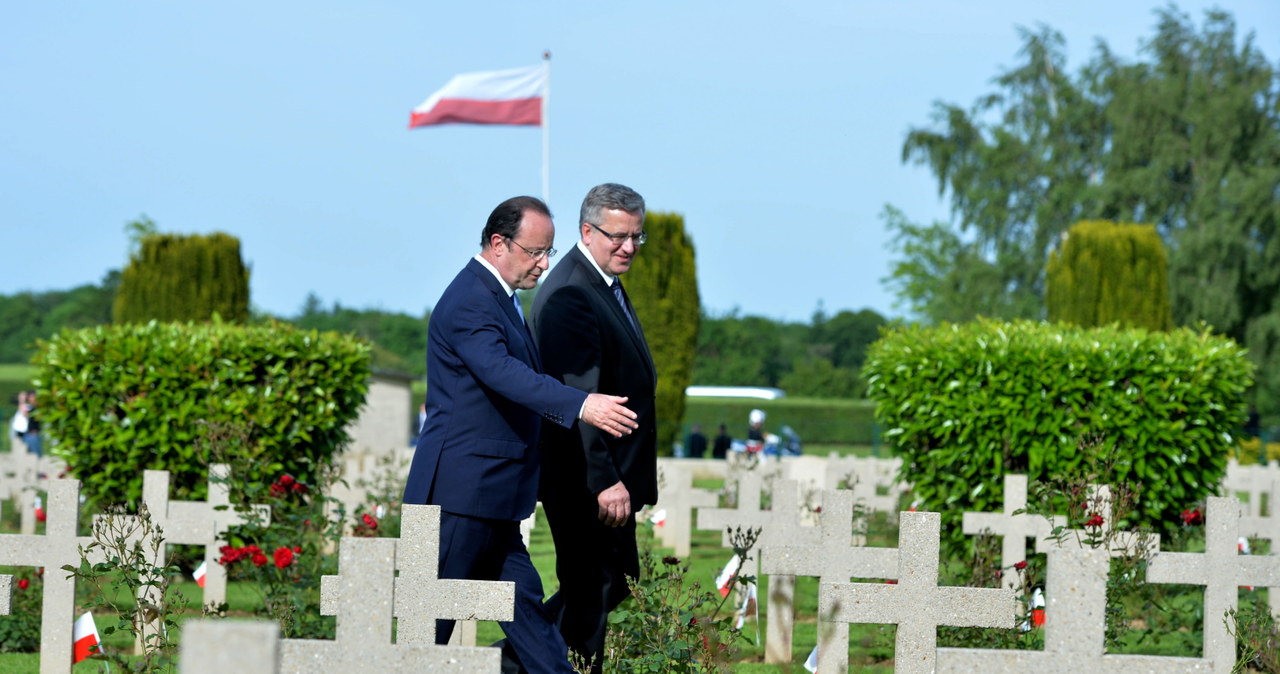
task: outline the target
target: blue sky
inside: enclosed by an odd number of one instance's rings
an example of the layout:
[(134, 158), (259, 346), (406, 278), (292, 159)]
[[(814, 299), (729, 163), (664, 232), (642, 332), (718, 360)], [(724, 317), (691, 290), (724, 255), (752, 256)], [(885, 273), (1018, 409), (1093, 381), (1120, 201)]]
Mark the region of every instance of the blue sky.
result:
[[(310, 291), (326, 302), (421, 314), (478, 246), (479, 232), (491, 208), (510, 195), (541, 193), (541, 133), (535, 128), (451, 126), (406, 130), (409, 111), (456, 73), (534, 65), (547, 48), (552, 58), (550, 202), (562, 251), (576, 240), (576, 210), (587, 188), (605, 181), (626, 183), (645, 195), (651, 210), (682, 212), (695, 245), (703, 307), (806, 322), (820, 302), (827, 312), (868, 307), (887, 315), (902, 315), (882, 283), (892, 261), (881, 213), (889, 202), (918, 222), (948, 217), (929, 172), (899, 160), (907, 129), (926, 124), (935, 99), (969, 105), (1001, 70), (1017, 63), (1018, 26), (1049, 25), (1065, 34), (1072, 70), (1091, 55), (1097, 38), (1128, 59), (1154, 31), (1156, 2), (943, 1), (548, 3), (226, 2), (19, 3), (6, 9), (0, 35), (0, 209), (5, 260), (0, 266), (0, 293), (68, 288), (95, 281), (127, 261), (126, 223), (145, 213), (165, 232), (236, 234), (252, 267), (252, 304), (273, 314), (295, 315)], [(1209, 6), (1228, 10), (1274, 64), (1280, 57), (1280, 1), (1179, 2), (1198, 24)]]

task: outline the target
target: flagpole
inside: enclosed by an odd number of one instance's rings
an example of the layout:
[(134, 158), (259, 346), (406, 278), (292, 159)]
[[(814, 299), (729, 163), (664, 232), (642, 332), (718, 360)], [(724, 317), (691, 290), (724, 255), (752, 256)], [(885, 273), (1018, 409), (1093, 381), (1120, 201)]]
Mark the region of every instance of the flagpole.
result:
[(543, 56), (546, 72), (541, 108), (542, 134), (542, 165), (541, 169), (542, 185), (542, 196), (543, 202), (549, 204), (549, 181), (550, 121), (549, 117), (550, 85), (550, 62), (551, 54), (549, 50), (544, 50)]

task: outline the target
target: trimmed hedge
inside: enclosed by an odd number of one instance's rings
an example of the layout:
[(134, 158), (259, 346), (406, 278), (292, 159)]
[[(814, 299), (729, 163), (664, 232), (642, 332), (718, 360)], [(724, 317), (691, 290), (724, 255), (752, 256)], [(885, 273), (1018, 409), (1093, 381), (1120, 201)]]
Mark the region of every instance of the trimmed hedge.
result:
[(874, 403), (866, 400), (813, 398), (784, 398), (773, 400), (730, 398), (687, 397), (683, 429), (686, 431), (692, 423), (700, 423), (704, 434), (710, 439), (715, 435), (719, 424), (724, 423), (730, 436), (739, 439), (745, 439), (748, 426), (748, 415), (751, 409), (761, 409), (768, 415), (765, 429), (776, 434), (783, 425), (791, 426), (805, 444), (853, 444), (870, 445), (876, 442)]
[(103, 326), (75, 331), (67, 330), (40, 344), (34, 360), (43, 428), (57, 443), (52, 452), (66, 461), (70, 472), (83, 482), (85, 496), (98, 503), (135, 503), (140, 496), (144, 469), (169, 469), (174, 497), (203, 499), (211, 457), (202, 455), (199, 441), (208, 435), (204, 421), (218, 428), (237, 428), (248, 436), (244, 445), (233, 449), (254, 472), (236, 479), (269, 481), (284, 472), (308, 482), (318, 465), (325, 464), (347, 444), (346, 428), (364, 403), (369, 373), (369, 345), (356, 337), (300, 330), (282, 322), (249, 327), (220, 324), (151, 323), (144, 325)]
[(958, 542), (963, 511), (999, 511), (1002, 506), (1002, 477), (1005, 472), (1027, 473), (1031, 482), (1085, 475), (1098, 457), (1078, 448), (1097, 439), (1096, 454), (1110, 453), (1117, 460), (1110, 478), (1141, 487), (1140, 505), (1133, 522), (1166, 534), (1178, 526), (1177, 513), (1216, 491), (1245, 412), (1244, 391), (1250, 386), (1253, 368), (1242, 349), (1230, 339), (1184, 328), (1166, 333), (1112, 327), (1087, 329), (1027, 321), (1008, 323), (981, 320), (967, 325), (909, 326), (891, 330), (870, 348), (864, 371), (885, 439), (904, 460), (902, 479), (911, 482), (922, 509), (942, 512), (944, 532)]

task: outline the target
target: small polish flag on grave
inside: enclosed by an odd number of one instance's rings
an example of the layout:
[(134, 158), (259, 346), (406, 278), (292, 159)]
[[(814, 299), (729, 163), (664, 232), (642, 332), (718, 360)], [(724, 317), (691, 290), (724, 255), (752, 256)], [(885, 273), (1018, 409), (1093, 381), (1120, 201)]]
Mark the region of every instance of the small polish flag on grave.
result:
[(41, 522), (46, 521), (46, 515), (43, 506), (43, 501), (41, 496), (37, 495), (34, 498), (34, 514), (36, 521)]
[[(1238, 537), (1238, 554), (1251, 555), (1251, 550), (1250, 545), (1247, 538), (1243, 537)], [(1253, 586), (1239, 586), (1239, 587), (1250, 591), (1254, 590)]]
[(657, 509), (650, 515), (649, 520), (651, 523), (658, 527), (662, 527), (665, 523), (667, 517), (667, 513), (666, 509)]
[(94, 620), (91, 613), (85, 613), (75, 621), (73, 629), (73, 664), (80, 662), (97, 652), (100, 647), (100, 641)]
[(726, 565), (716, 579), (716, 585), (719, 591), (720, 597), (726, 597), (732, 588), (733, 582), (741, 566), (741, 559), (735, 554)]
[(804, 668), (811, 673), (816, 673), (817, 669), (818, 648), (815, 644), (815, 646), (804, 663)]
[(751, 615), (758, 621), (757, 587), (755, 583), (746, 583), (743, 601), (738, 610), (737, 629), (742, 629), (745, 623), (746, 618)]
[(207, 568), (207, 561), (202, 561), (202, 563), (192, 572), (193, 578), (199, 587), (203, 588), (205, 587)]
[(1032, 599), (1032, 625), (1035, 627), (1042, 627), (1045, 623), (1045, 602), (1043, 592), (1039, 587), (1034, 589)]

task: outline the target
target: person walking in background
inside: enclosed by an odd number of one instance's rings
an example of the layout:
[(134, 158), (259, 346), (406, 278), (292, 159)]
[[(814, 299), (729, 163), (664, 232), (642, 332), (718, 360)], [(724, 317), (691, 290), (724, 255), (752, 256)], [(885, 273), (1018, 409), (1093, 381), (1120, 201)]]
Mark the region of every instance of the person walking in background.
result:
[(42, 441), (39, 422), (36, 416), (37, 393), (33, 390), (19, 391), (17, 409), (11, 423), (12, 435), (23, 442), (28, 452), (34, 454), (38, 457), (42, 456)]
[(732, 438), (728, 435), (726, 424), (719, 424), (718, 433), (714, 439), (712, 451), (712, 458), (717, 459), (724, 459), (731, 447), (732, 443)]
[(687, 456), (691, 458), (702, 458), (706, 452), (707, 444), (707, 438), (701, 431), (700, 424), (694, 423), (687, 439)]
[(581, 424), (569, 429), (549, 427), (542, 474), (541, 498), (554, 541), (560, 591), (547, 602), (570, 649), (591, 663), (592, 672), (601, 672), (608, 613), (630, 594), (626, 578), (640, 576), (634, 512), (657, 499), (656, 460), (656, 371), (641, 325), (620, 281), (644, 243), (645, 200), (629, 187), (608, 183), (591, 188), (582, 205), (579, 218), (580, 240), (548, 275), (533, 305), (535, 335), (548, 372), (573, 387), (589, 391), (607, 391), (626, 396), (639, 424), (634, 434), (615, 438)]
[[(514, 581), (515, 589), (514, 621), (499, 623), (507, 636), (507, 645), (528, 672), (572, 672), (565, 643), (543, 607), (543, 585), (523, 543), (518, 524), (534, 511), (540, 462), (539, 443), (542, 420), (567, 428), (580, 419), (610, 437), (621, 437), (636, 429), (635, 414), (622, 405), (627, 399), (572, 389), (542, 372), (540, 356), (522, 317), (515, 290), (533, 288), (553, 255), (554, 224), (545, 203), (533, 197), (517, 197), (503, 202), (491, 213), (482, 234), (481, 251), (458, 274), (437, 302), (428, 327), (426, 415), (407, 481), (403, 503), (437, 505), (441, 507), (439, 578)], [(437, 621), (436, 643), (447, 643), (455, 623)]]

